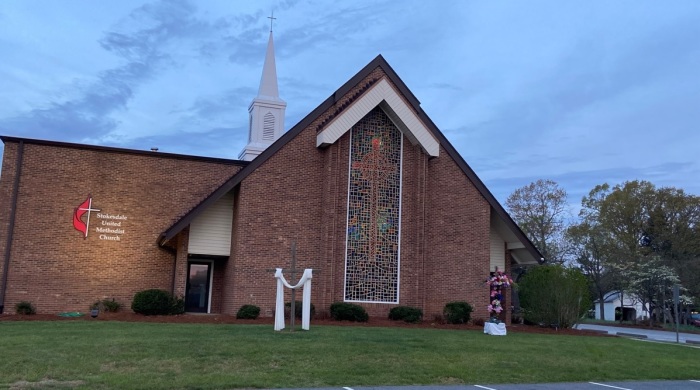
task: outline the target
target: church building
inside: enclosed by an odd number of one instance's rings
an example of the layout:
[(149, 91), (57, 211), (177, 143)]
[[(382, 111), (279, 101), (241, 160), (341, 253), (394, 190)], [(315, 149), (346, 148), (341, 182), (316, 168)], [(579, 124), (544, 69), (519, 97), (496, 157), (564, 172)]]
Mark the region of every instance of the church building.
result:
[(273, 37), (271, 31), (258, 95), (250, 103), (248, 144), (236, 159), (213, 158), (2, 136), (4, 147), (0, 192), (0, 312), (13, 313), (17, 302), (30, 301), (41, 314), (86, 310), (96, 300), (113, 298), (128, 309), (135, 292), (156, 287), (185, 298), (187, 312), (235, 314), (243, 304), (259, 305), (262, 316), (272, 316), (275, 305), (274, 269), (280, 267), (292, 284), (290, 268), (293, 255), (297, 269), (313, 268), (312, 299), (316, 312), (327, 312), (331, 303), (341, 301), (362, 304), (371, 316), (385, 316), (392, 307), (403, 305), (419, 307), (430, 320), (450, 301), (468, 301), (474, 308), (473, 318), (488, 318), (489, 290), (483, 282), (496, 267), (509, 272), (512, 266), (539, 263), (541, 255), (457, 151), (423, 111), (419, 101), (381, 55), (374, 59), (289, 130), (284, 132), (285, 103), (278, 94)]

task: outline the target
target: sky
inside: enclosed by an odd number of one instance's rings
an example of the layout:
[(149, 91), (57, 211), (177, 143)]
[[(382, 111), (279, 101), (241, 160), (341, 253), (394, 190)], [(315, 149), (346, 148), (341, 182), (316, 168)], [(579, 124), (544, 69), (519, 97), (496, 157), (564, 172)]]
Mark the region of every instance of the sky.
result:
[(613, 185), (637, 179), (700, 194), (700, 1), (474, 1), (376, 0), (328, 1), (316, 0), (96, 1), (88, 0), (4, 0), (0, 2), (0, 135), (119, 147), (235, 159), (247, 142), (248, 106), (257, 93), (270, 27), (270, 13), (274, 11), (274, 35), (280, 96), (287, 102), (285, 129), (291, 128), (376, 56), (381, 53), (421, 103), (423, 109), (502, 204), (514, 190), (539, 179), (552, 179), (566, 190), (573, 211), (594, 186), (605, 183)]

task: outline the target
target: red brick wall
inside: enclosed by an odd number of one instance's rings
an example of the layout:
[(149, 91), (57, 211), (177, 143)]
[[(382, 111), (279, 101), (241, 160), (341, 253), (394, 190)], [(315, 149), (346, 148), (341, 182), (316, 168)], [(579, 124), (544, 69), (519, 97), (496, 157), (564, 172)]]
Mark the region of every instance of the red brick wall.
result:
[[(370, 80), (381, 78), (384, 74), (378, 69), (361, 82), (242, 182), (234, 222), (234, 236), (231, 259), (227, 269), (223, 311), (232, 314), (243, 304), (255, 304), (261, 307), (261, 315), (273, 315), (275, 292), (272, 268), (289, 266), (291, 240), (297, 241), (297, 267), (320, 269), (313, 279), (312, 301), (318, 313), (326, 311), (332, 302), (343, 300), (345, 263), (345, 241), (347, 206), (349, 132), (325, 149), (316, 148), (316, 128)], [(429, 159), (420, 147), (404, 139), (402, 186), (402, 217), (400, 285), (400, 304), (423, 308), (427, 320), (441, 313), (446, 302), (465, 299), (475, 307), (475, 317), (487, 318), (488, 289), (483, 285), (490, 268), (489, 228), (490, 206), (443, 148), (439, 158)], [(393, 304), (362, 304), (372, 316), (386, 316)]]
[[(7, 304), (30, 299), (44, 312), (83, 310), (97, 298), (114, 297), (127, 304), (135, 291), (147, 288), (170, 289), (175, 271), (175, 292), (184, 296), (187, 258), (187, 229), (172, 240), (178, 255), (156, 247), (158, 235), (240, 168), (213, 162), (175, 160), (170, 158), (55, 147), (28, 145), (20, 202)], [(315, 268), (312, 299), (318, 313), (326, 311), (332, 302), (343, 300), (348, 173), (349, 132), (325, 149), (316, 148), (316, 130), (369, 83), (384, 76), (378, 68), (252, 173), (235, 190), (231, 253), (230, 260), (216, 261), (211, 311), (233, 314), (244, 304), (259, 305), (263, 316), (273, 315), (276, 286), (272, 268), (289, 267), (291, 242), (297, 242), (297, 268)], [(488, 290), (483, 283), (489, 272), (489, 205), (443, 148), (438, 158), (429, 159), (422, 149), (404, 138), (402, 182), (400, 304), (421, 307), (427, 320), (439, 314), (448, 301), (465, 300), (475, 306), (474, 318), (487, 318)], [(121, 242), (100, 241), (93, 237), (83, 240), (70, 224), (72, 211), (91, 191), (95, 204), (106, 212), (127, 214), (126, 233)], [(15, 145), (11, 143), (6, 147), (0, 194), (10, 193)], [(363, 304), (372, 316), (386, 316), (393, 304)], [(5, 227), (8, 206), (0, 209), (0, 229)], [(0, 231), (0, 246), (5, 233)]]
[[(157, 246), (156, 240), (165, 229), (238, 170), (240, 166), (219, 162), (183, 160), (156, 154), (150, 155), (29, 143), (25, 148), (4, 312), (13, 312), (15, 303), (25, 300), (32, 302), (40, 312), (85, 311), (94, 300), (113, 297), (128, 307), (135, 291), (148, 288), (171, 289), (174, 254)], [(72, 226), (73, 209), (84, 201), (89, 192), (93, 195), (93, 206), (107, 213), (127, 215), (128, 220), (123, 222), (124, 233), (119, 242), (99, 240), (94, 230), (99, 221), (93, 212), (89, 236), (86, 240)], [(5, 149), (0, 188), (2, 194), (0, 212), (0, 246), (4, 254), (10, 197), (13, 180), (16, 143), (7, 142)]]
[[(2, 164), (2, 170), (0, 178), (0, 288), (2, 288), (2, 283), (4, 270), (5, 254), (11, 210), (13, 187), (15, 179), (17, 155), (19, 147), (18, 143), (10, 143), (5, 145)], [(10, 312), (11, 307), (13, 312), (14, 308), (8, 305), (6, 299), (4, 313)]]
[(487, 318), (488, 290), (483, 283), (489, 275), (490, 253), (489, 243), (490, 215), (490, 206), (441, 146), (440, 157), (430, 160), (428, 166), (428, 202), (426, 215), (427, 257), (426, 276), (427, 290), (425, 315), (428, 319), (432, 315), (441, 313), (445, 303), (452, 301), (465, 300), (475, 308), (471, 318)]

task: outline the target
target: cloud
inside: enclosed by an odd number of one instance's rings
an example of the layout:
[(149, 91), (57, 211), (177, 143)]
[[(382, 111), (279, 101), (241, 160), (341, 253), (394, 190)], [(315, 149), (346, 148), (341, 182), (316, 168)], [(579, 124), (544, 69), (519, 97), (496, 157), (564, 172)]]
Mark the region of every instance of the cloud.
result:
[(98, 138), (117, 128), (119, 124), (111, 115), (121, 110), (125, 110), (138, 89), (165, 69), (175, 65), (172, 55), (173, 48), (188, 40), (200, 39), (227, 27), (227, 23), (221, 20), (209, 24), (194, 17), (195, 9), (187, 0), (152, 2), (137, 8), (115, 26), (114, 31), (107, 31), (99, 41), (102, 48), (120, 57), (125, 62), (120, 66), (99, 72), (93, 81), (77, 80), (67, 88), (74, 97), (64, 101), (52, 99), (41, 108), (36, 108), (10, 118), (0, 119), (0, 132), (29, 134), (33, 137), (44, 138), (55, 138), (56, 133), (65, 134), (63, 138), (79, 141), (90, 138)]
[[(193, 155), (231, 159), (237, 159), (239, 153), (245, 145), (243, 134), (247, 134), (247, 129), (243, 127), (211, 127), (213, 128), (202, 129), (196, 137), (182, 131), (174, 131), (167, 134), (134, 138), (129, 140), (125, 143), (120, 143), (116, 146), (136, 149), (139, 150), (149, 150), (153, 147), (159, 148), (159, 152)], [(183, 143), (183, 138), (188, 141)]]

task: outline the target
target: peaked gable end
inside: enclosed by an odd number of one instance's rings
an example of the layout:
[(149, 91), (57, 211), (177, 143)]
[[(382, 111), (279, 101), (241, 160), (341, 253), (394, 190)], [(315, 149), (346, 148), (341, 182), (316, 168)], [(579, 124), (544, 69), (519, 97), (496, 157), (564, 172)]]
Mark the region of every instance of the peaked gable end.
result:
[(476, 174), (422, 109), (418, 100), (382, 56), (378, 56), (368, 64), (309, 114), (240, 171), (233, 176), (181, 219), (160, 235), (159, 244), (163, 245), (191, 223), (193, 219), (234, 188), (287, 144), (310, 126), (315, 126), (317, 133), (316, 143), (318, 148), (329, 145), (337, 140), (370, 111), (378, 105), (383, 110), (411, 142), (420, 146), (430, 157), (437, 157), (441, 148), (457, 165), (487, 202), (506, 228), (522, 246), (523, 258), (526, 262), (541, 262), (541, 254), (512, 219)]
[(439, 153), (439, 143), (423, 123), (398, 94), (385, 78), (376, 83), (349, 107), (336, 117), (317, 135), (317, 147), (324, 147), (333, 143), (350, 129), (373, 109), (378, 106), (383, 110), (392, 121), (414, 145), (419, 144), (424, 151), (431, 157), (437, 157)]

